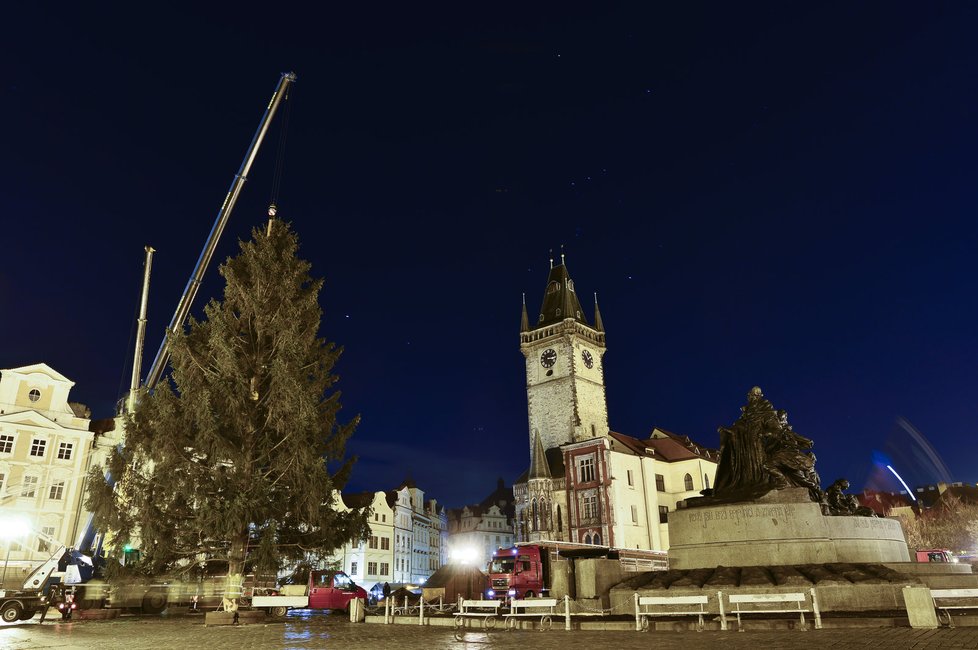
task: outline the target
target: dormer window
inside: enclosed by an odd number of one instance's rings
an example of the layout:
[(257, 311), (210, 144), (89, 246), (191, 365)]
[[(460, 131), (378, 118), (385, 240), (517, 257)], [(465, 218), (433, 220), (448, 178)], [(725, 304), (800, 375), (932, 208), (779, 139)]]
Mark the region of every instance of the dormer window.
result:
[(41, 395), (40, 391), (37, 388), (29, 390), (28, 397), (31, 402), (36, 402), (40, 399)]

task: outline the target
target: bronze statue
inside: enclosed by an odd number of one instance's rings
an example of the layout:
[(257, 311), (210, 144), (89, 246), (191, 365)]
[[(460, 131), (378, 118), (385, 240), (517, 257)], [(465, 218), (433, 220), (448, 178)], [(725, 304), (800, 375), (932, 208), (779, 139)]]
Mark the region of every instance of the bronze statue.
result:
[(842, 479), (835, 481), (827, 493), (822, 491), (819, 477), (815, 469), (816, 456), (812, 452), (813, 442), (794, 431), (788, 421), (786, 411), (774, 409), (759, 387), (754, 387), (748, 394), (748, 402), (741, 410), (741, 415), (732, 426), (719, 428), (721, 445), (720, 456), (713, 489), (702, 491), (705, 496), (726, 501), (754, 500), (772, 490), (791, 488), (805, 488), (813, 502), (822, 503), (825, 514), (873, 516), (870, 509), (860, 507), (854, 496), (843, 494), (849, 483)]

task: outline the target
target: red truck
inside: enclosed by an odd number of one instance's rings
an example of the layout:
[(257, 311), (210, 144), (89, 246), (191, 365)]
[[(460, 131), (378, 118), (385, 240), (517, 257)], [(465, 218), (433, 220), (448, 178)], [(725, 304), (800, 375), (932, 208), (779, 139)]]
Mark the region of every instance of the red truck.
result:
[(668, 569), (667, 553), (660, 551), (616, 548), (564, 542), (547, 541), (536, 544), (520, 543), (513, 547), (496, 550), (487, 568), (488, 580), (486, 595), (487, 599), (522, 599), (548, 595), (552, 584), (553, 562), (559, 557), (565, 560), (592, 558), (618, 559), (625, 571), (647, 571)]
[(950, 550), (944, 549), (921, 549), (916, 551), (916, 556), (915, 558), (917, 562), (933, 562), (952, 563), (957, 562)]
[(488, 580), (487, 599), (521, 599), (544, 595), (549, 592), (550, 580), (550, 565), (549, 548), (534, 545), (524, 545), (495, 551), (487, 568)]
[(351, 602), (354, 598), (367, 598), (367, 592), (361, 587), (356, 585), (348, 575), (341, 571), (329, 570), (315, 570), (309, 572), (307, 584), (283, 585), (276, 594), (260, 595), (257, 590), (252, 597), (252, 608), (266, 608), (269, 614), (278, 617), (285, 616), (289, 609), (315, 609), (348, 610)]

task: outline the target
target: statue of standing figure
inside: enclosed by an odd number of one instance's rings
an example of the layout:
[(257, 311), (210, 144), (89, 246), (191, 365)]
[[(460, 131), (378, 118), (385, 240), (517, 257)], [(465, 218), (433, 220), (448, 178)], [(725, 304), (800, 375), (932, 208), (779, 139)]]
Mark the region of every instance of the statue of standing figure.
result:
[(764, 396), (759, 387), (754, 387), (748, 394), (748, 402), (741, 410), (741, 415), (732, 426), (719, 428), (721, 445), (720, 458), (712, 490), (704, 490), (704, 495), (726, 500), (753, 500), (772, 490), (792, 488), (805, 488), (813, 502), (821, 503), (826, 514), (843, 515), (872, 515), (872, 510), (859, 507), (854, 497), (843, 492), (849, 485), (844, 479), (834, 482), (828, 493), (822, 491), (818, 474), (815, 469), (816, 456), (812, 453), (813, 441), (794, 431), (788, 421), (786, 410), (776, 410)]

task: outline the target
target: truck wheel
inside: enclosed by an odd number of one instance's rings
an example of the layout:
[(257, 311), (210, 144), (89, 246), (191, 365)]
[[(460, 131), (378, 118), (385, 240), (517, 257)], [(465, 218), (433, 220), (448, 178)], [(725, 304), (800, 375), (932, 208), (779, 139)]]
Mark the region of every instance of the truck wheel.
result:
[(524, 595), (524, 599), (528, 599), (533, 598), (535, 597), (535, 593), (532, 591), (527, 591)]
[(276, 606), (268, 608), (268, 613), (274, 618), (283, 618), (287, 615), (288, 607), (284, 606)]
[(0, 620), (7, 623), (11, 623), (19, 620), (22, 613), (22, 608), (20, 604), (14, 601), (9, 601), (0, 607)]
[(161, 590), (154, 589), (148, 592), (143, 599), (141, 609), (144, 614), (160, 614), (167, 608), (167, 593)]

